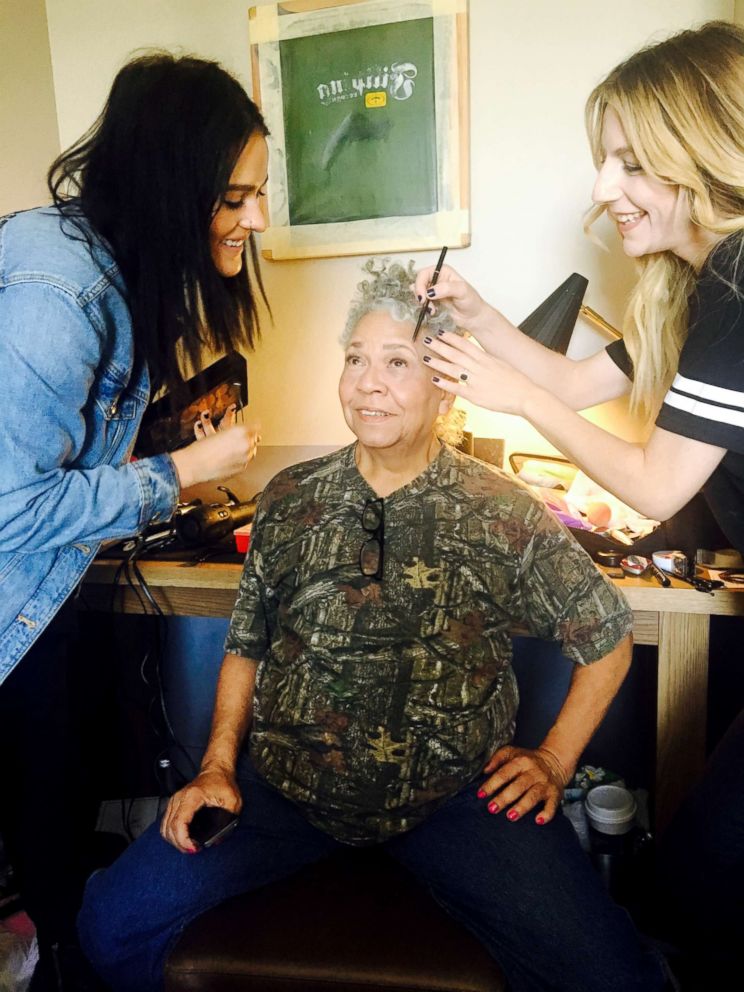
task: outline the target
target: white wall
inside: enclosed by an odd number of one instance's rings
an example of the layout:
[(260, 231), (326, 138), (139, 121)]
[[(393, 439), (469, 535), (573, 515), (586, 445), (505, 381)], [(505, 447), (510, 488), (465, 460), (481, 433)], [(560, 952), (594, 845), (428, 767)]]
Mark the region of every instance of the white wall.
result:
[(50, 51), (44, 0), (0, 0), (0, 214), (41, 204), (48, 199), (45, 179), (47, 168), (60, 150), (52, 76)]
[[(609, 230), (610, 252), (603, 253), (584, 238), (580, 219), (588, 204), (594, 174), (583, 129), (583, 102), (594, 84), (621, 59), (645, 42), (711, 18), (733, 18), (735, 0), (628, 0), (621, 6), (588, 0), (471, 0), (472, 247), (451, 253), (451, 261), (512, 319), (519, 321), (574, 270), (590, 278), (585, 302), (618, 325), (633, 271)], [(264, 339), (250, 363), (252, 413), (261, 421), (264, 441), (270, 445), (343, 443), (349, 436), (338, 409), (336, 386), (341, 357), (336, 341), (358, 275), (360, 258), (264, 263), (263, 270), (276, 322), (264, 324)], [(134, 49), (145, 46), (177, 47), (220, 60), (249, 84), (247, 5), (236, 0), (126, 0), (46, 0), (61, 144), (66, 147), (98, 114), (115, 71)], [(476, 434), (506, 437), (508, 450), (548, 450), (547, 444), (528, 427), (512, 418), (473, 410), (468, 423)], [(621, 403), (591, 413), (628, 437), (638, 437), (637, 427), (626, 418)], [(598, 333), (579, 325), (573, 341), (571, 354), (588, 354), (607, 343)], [(418, 263), (429, 263), (435, 254), (418, 255)]]

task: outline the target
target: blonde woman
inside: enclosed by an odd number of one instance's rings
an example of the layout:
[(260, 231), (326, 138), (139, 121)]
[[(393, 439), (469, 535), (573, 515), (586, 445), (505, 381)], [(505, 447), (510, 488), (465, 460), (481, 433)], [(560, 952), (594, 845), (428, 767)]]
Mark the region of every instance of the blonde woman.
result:
[[(426, 290), (432, 270), (419, 272), (416, 292), (445, 303), (455, 318), (486, 350), (452, 334), (429, 334), (429, 364), (439, 387), (491, 409), (522, 415), (597, 482), (648, 516), (666, 520), (702, 489), (719, 526), (733, 546), (744, 553), (744, 30), (730, 23), (711, 22), (636, 53), (610, 73), (588, 98), (586, 117), (597, 173), (589, 224), (606, 211), (615, 222), (626, 254), (638, 260), (639, 279), (628, 305), (623, 338), (589, 359), (577, 362), (550, 351), (523, 335), (451, 269), (445, 269), (435, 289)], [(730, 988), (728, 976), (744, 967), (741, 939), (744, 918), (744, 711), (714, 753), (702, 783), (692, 792), (664, 836), (659, 859), (667, 912), (665, 923), (685, 954), (679, 968), (690, 988)], [(656, 421), (645, 444), (630, 444), (587, 422), (574, 411), (629, 393), (633, 407)]]
[[(574, 361), (547, 349), (520, 332), (453, 270), (445, 267), (436, 287), (427, 290), (431, 268), (418, 273), (416, 292), (446, 304), (457, 321), (484, 348), (449, 333), (430, 335), (428, 360), (438, 386), (484, 407), (522, 416), (602, 486), (649, 517), (666, 520), (702, 489), (724, 534), (733, 546), (744, 552), (744, 144), (744, 30), (727, 22), (711, 22), (638, 52), (616, 68), (591, 93), (586, 107), (587, 127), (597, 170), (589, 224), (605, 211), (616, 224), (626, 254), (638, 260), (640, 276), (625, 316), (624, 338), (586, 360)], [(646, 443), (638, 445), (620, 439), (583, 419), (575, 411), (630, 393), (632, 407), (656, 422)]]

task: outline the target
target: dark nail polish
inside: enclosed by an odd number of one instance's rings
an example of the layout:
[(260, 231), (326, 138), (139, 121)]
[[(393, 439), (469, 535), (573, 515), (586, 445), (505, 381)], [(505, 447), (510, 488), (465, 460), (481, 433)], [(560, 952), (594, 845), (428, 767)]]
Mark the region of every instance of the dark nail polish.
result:
[(436, 376), (433, 376), (432, 378), (432, 382), (437, 383), (441, 382), (440, 381), (440, 378)]
[(429, 288), (428, 290), (427, 288), (427, 295), (430, 299), (434, 298), (435, 294), (435, 290), (433, 288)]
[(424, 344), (428, 344), (427, 345), (432, 343), (432, 338), (430, 337), (425, 337), (423, 340)]
[(436, 334), (440, 337), (444, 335), (445, 331), (441, 330), (438, 330)]
[(417, 300), (420, 302), (422, 302), (423, 296), (422, 298), (421, 294), (417, 294)]
[(428, 356), (424, 356), (423, 359), (424, 363), (430, 363), (431, 359), (431, 357), (427, 355)]
[(211, 415), (209, 411), (204, 411), (202, 414), (202, 418), (206, 420), (209, 420)]

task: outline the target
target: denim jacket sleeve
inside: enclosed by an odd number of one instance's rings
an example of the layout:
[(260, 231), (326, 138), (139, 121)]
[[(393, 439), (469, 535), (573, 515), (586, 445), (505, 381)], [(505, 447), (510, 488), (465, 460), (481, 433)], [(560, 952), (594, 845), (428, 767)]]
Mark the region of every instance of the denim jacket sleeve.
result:
[(179, 488), (173, 460), (167, 455), (128, 462), (148, 393), (146, 372), (139, 382), (133, 371), (133, 349), (128, 311), (119, 296), (119, 309), (102, 301), (107, 289), (84, 299), (61, 281), (40, 276), (0, 287), (0, 367), (3, 371), (3, 422), (0, 428), (0, 546), (4, 552), (37, 552), (81, 541), (92, 542), (135, 534), (150, 522), (168, 519), (175, 509)]

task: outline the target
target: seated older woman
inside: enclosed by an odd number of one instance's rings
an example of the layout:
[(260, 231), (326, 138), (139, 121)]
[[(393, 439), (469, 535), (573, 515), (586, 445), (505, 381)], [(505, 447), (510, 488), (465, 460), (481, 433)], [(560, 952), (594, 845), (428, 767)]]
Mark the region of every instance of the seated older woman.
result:
[[(344, 337), (345, 355), (339, 390), (343, 413), (357, 441), (333, 454), (289, 468), (274, 478), (261, 498), (222, 664), (210, 740), (199, 776), (171, 799), (163, 821), (134, 843), (115, 865), (90, 880), (80, 923), (83, 947), (114, 991), (160, 989), (166, 955), (186, 923), (218, 902), (276, 879), (327, 855), (340, 844), (380, 845), (430, 887), (439, 901), (476, 934), (498, 960), (515, 990), (649, 990), (664, 987), (662, 966), (641, 948), (627, 916), (610, 902), (558, 807), (563, 787), (629, 666), (631, 616), (624, 601), (538, 500), (516, 481), (440, 442), (435, 425), (450, 408), (451, 397), (431, 384), (422, 343), (411, 341), (416, 312), (411, 269), (368, 262), (369, 278), (362, 283)], [(509, 628), (515, 621), (542, 637), (558, 639), (576, 667), (565, 703), (542, 745), (532, 752), (510, 746), (517, 704)], [(195, 811), (206, 804), (241, 812), (238, 827), (222, 845), (198, 851), (188, 832)]]

